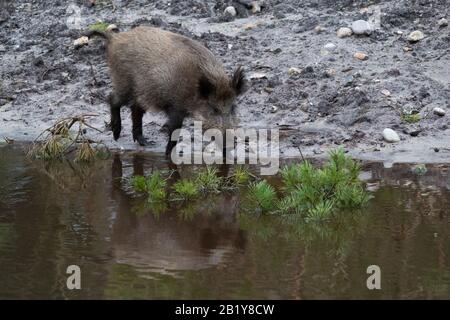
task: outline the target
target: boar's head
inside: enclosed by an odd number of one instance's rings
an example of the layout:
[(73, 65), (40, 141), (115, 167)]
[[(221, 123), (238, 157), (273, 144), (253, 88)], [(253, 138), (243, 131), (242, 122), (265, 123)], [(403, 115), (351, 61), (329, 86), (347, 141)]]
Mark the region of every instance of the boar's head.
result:
[(223, 130), (234, 125), (235, 104), (236, 98), (247, 90), (247, 80), (246, 82), (244, 71), (242, 67), (238, 67), (231, 78), (221, 78), (211, 79), (205, 76), (201, 76), (198, 83), (198, 91), (199, 97), (196, 108), (193, 111), (193, 115), (194, 119), (202, 121), (205, 129), (210, 128), (217, 128)]

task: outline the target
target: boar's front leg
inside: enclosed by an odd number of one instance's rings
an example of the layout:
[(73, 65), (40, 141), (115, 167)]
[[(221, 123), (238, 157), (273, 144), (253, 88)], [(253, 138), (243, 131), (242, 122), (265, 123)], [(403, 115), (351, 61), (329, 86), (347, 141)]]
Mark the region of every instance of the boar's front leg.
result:
[(142, 121), (143, 116), (145, 112), (145, 111), (136, 104), (133, 104), (131, 108), (132, 116), (132, 128), (133, 140), (138, 142), (140, 146), (144, 146), (148, 145), (148, 143), (147, 139), (143, 136)]
[(169, 138), (166, 148), (166, 155), (169, 155), (172, 150), (176, 145), (178, 141), (173, 141), (171, 140), (173, 132), (178, 129), (182, 128), (183, 121), (186, 115), (186, 112), (182, 111), (178, 111), (176, 112), (168, 115), (169, 119), (167, 123), (166, 124), (168, 130)]

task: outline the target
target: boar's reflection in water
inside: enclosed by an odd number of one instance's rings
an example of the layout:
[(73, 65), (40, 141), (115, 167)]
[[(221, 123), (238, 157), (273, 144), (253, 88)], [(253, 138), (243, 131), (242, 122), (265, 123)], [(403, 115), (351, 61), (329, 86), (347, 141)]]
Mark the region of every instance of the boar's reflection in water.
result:
[[(120, 184), (123, 168), (120, 156), (115, 156), (112, 167), (113, 183), (113, 198), (118, 201), (117, 215), (113, 228), (113, 234), (112, 238), (114, 258), (116, 262), (130, 265), (145, 269), (149, 271), (165, 274), (181, 270), (198, 270), (225, 263), (234, 255), (242, 253), (246, 243), (244, 231), (240, 230), (235, 217), (238, 207), (229, 204), (237, 203), (236, 195), (225, 197), (218, 197), (214, 204), (214, 208), (208, 208), (209, 215), (198, 211), (191, 220), (184, 220), (172, 212), (167, 212), (156, 217), (149, 211), (143, 216), (137, 216), (131, 209), (132, 205), (130, 196), (125, 193)], [(143, 166), (143, 159), (136, 154), (133, 159), (133, 174), (141, 175), (144, 173)]]
[(108, 63), (113, 87), (113, 91), (109, 98), (111, 110), (111, 126), (115, 141), (119, 138), (121, 130), (120, 108), (127, 103), (131, 107), (133, 127), (133, 139), (141, 145), (148, 144), (142, 133), (142, 118), (144, 113), (149, 110), (164, 111), (168, 118), (167, 127), (169, 135), (169, 140), (165, 150), (168, 155), (177, 142), (171, 140), (171, 136), (174, 131), (182, 127), (183, 121), (186, 116), (191, 116), (195, 119), (203, 121), (205, 128), (217, 128), (223, 131), (233, 125), (234, 103), (237, 97), (246, 90), (247, 84), (242, 67), (238, 67), (231, 78), (227, 74), (222, 64), (211, 51), (198, 42), (178, 34), (151, 27), (138, 27), (126, 32), (117, 33), (93, 31), (89, 32), (88, 36), (97, 35), (107, 39), (107, 49)]

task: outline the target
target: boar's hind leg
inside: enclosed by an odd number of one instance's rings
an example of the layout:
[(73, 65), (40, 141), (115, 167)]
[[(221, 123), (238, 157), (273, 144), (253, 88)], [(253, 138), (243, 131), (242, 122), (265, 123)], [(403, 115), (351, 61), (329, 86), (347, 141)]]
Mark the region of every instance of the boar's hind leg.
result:
[(148, 145), (148, 141), (143, 137), (142, 120), (143, 116), (145, 112), (143, 109), (136, 104), (133, 104), (131, 108), (132, 114), (132, 123), (133, 129), (132, 127), (133, 140), (138, 142), (140, 146), (144, 146)]
[(169, 114), (169, 119), (167, 123), (166, 124), (168, 129), (169, 139), (169, 140), (166, 147), (166, 155), (169, 155), (172, 149), (176, 146), (177, 142), (178, 141), (173, 141), (171, 140), (173, 132), (176, 130), (181, 128), (183, 123), (184, 117), (185, 119), (186, 113), (184, 112), (175, 112), (177, 113)]
[(125, 104), (126, 102), (114, 93), (111, 93), (109, 96), (110, 109), (111, 115), (111, 128), (113, 132), (113, 136), (116, 141), (120, 136), (121, 130), (121, 119), (120, 110), (121, 106)]

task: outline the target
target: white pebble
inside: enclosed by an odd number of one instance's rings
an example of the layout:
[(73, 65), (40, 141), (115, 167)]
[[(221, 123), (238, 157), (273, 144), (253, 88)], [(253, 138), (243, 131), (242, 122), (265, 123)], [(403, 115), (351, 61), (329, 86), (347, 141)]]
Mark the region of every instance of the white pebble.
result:
[(288, 69), (288, 75), (291, 76), (296, 75), (301, 73), (301, 70), (295, 67), (292, 67)]
[(408, 35), (408, 41), (412, 42), (416, 42), (421, 40), (424, 39), (425, 36), (424, 35), (421, 31), (417, 30), (412, 32)]
[(444, 109), (437, 107), (436, 106), (433, 110), (433, 113), (439, 116), (444, 116), (446, 112), (445, 111)]
[(381, 92), (382, 94), (388, 97), (391, 96), (391, 92), (389, 90), (385, 89), (384, 88)]
[(316, 33), (321, 33), (327, 30), (327, 29), (320, 25), (319, 25), (314, 28), (314, 29)]
[(382, 135), (385, 141), (392, 143), (395, 142), (399, 142), (400, 140), (400, 138), (397, 133), (393, 130), (389, 128), (385, 128), (382, 133)]
[(261, 6), (259, 2), (260, 1), (255, 1), (251, 3), (251, 10), (253, 14), (261, 12)]
[(237, 11), (236, 11), (235, 7), (231, 6), (229, 6), (225, 8), (224, 13), (229, 15), (233, 17), (235, 17), (237, 15)]
[(325, 43), (324, 49), (328, 50), (329, 51), (334, 51), (336, 49), (336, 45), (332, 43), (327, 43), (326, 45)]

